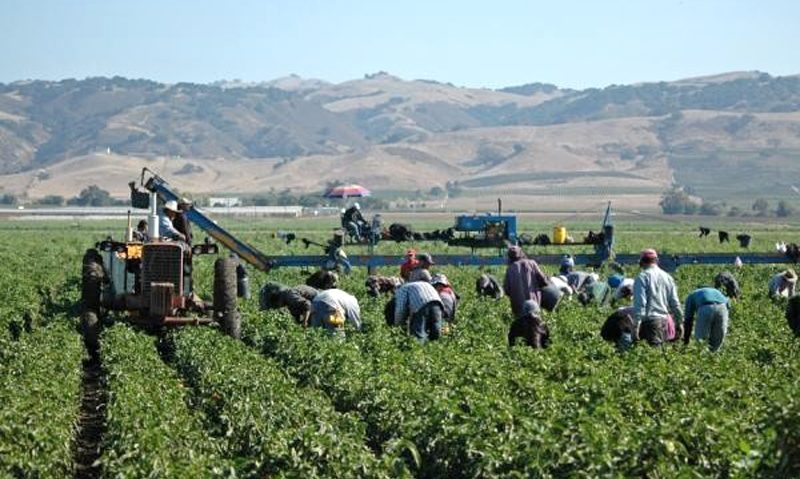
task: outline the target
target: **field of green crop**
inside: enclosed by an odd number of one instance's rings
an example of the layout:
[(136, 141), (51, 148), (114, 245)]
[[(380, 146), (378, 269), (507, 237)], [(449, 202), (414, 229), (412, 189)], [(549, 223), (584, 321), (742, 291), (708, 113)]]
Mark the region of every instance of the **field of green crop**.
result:
[[(506, 336), (511, 319), (509, 302), (476, 298), (473, 288), (478, 269), (442, 267), (463, 299), (453, 331), (438, 342), (419, 345), (400, 330), (386, 326), (382, 316), (385, 299), (368, 298), (364, 288), (365, 271), (357, 270), (343, 279), (343, 288), (358, 296), (365, 328), (340, 340), (297, 326), (286, 311), (258, 311), (257, 294), (239, 304), (243, 315), (242, 340), (233, 340), (212, 327), (191, 327), (155, 334), (132, 328), (120, 317), (106, 318), (99, 360), (89, 359), (78, 331), (81, 256), (94, 242), (122, 229), (117, 223), (78, 223), (1, 222), (0, 232), (0, 477), (457, 477), (800, 477), (800, 340), (792, 337), (783, 315), (784, 304), (766, 298), (766, 280), (783, 266), (747, 266), (735, 271), (745, 295), (733, 308), (729, 333), (722, 350), (713, 355), (700, 343), (654, 349), (640, 344), (623, 354), (601, 340), (598, 330), (611, 309), (584, 308), (574, 301), (545, 316), (554, 340), (547, 351), (507, 346)], [(740, 251), (738, 246), (697, 239), (694, 224), (629, 221), (618, 224), (618, 252), (634, 252), (651, 245), (663, 252)], [(231, 230), (270, 254), (319, 253), (272, 237), (274, 230), (296, 227), (302, 235), (323, 240), (334, 222), (281, 223), (230, 223)], [(745, 230), (754, 236), (752, 250), (772, 251), (775, 241), (797, 241), (798, 229), (774, 224), (718, 224), (734, 234)], [(730, 266), (683, 267), (675, 274), (681, 297)], [(268, 280), (294, 285), (304, 282), (305, 272), (286, 269), (268, 273), (250, 272), (253, 293)], [(212, 291), (213, 257), (196, 260), (197, 292), (208, 300)], [(408, 245), (385, 243), (378, 251), (399, 256)], [(416, 248), (444, 253), (455, 249), (427, 243)], [(531, 222), (522, 229), (546, 231), (550, 226)], [(583, 232), (595, 225), (584, 221), (569, 226)], [(425, 227), (449, 227), (426, 220)], [(503, 268), (487, 269), (501, 278)]]

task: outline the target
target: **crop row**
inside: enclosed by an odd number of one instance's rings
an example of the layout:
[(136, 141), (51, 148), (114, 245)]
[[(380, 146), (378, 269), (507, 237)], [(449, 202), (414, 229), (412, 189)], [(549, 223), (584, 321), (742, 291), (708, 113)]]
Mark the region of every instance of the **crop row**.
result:
[[(671, 347), (663, 350), (640, 347), (622, 356), (600, 340), (598, 333), (605, 312), (570, 304), (548, 318), (556, 341), (548, 351), (506, 347), (507, 303), (476, 300), (467, 287), (471, 282), (467, 272), (447, 271), (466, 298), (454, 336), (421, 348), (381, 323), (379, 302), (363, 301), (368, 333), (351, 335), (344, 344), (295, 327), (283, 313), (248, 313), (247, 340), (278, 360), (301, 383), (326, 391), (340, 411), (356, 411), (366, 423), (369, 438), (376, 448), (388, 441), (407, 440), (414, 443), (422, 456), (421, 476), (488, 476), (513, 472), (535, 476), (645, 474), (668, 476), (683, 474), (748, 474), (764, 466), (775, 442), (764, 440), (772, 412), (780, 404), (779, 391), (798, 391), (796, 347), (786, 333), (780, 306), (765, 299), (759, 280), (770, 273), (767, 269), (755, 268), (739, 274), (747, 297), (735, 306), (730, 335), (722, 354), (711, 355), (699, 344)], [(703, 268), (679, 272), (679, 282), (692, 287), (714, 272)]]
[(83, 345), (73, 325), (63, 317), (46, 327), (37, 329), (13, 343), (14, 353), (6, 356), (0, 366), (0, 476), (27, 477), (66, 477), (73, 472), (72, 452), (73, 431), (80, 403), (81, 381), (80, 363), (84, 352)]
[[(73, 243), (48, 245), (47, 254), (43, 253), (40, 242), (23, 242), (16, 238), (3, 238), (0, 242), (0, 262), (3, 266), (0, 272), (0, 344), (9, 339), (18, 338), (21, 334), (45, 323), (59, 313), (68, 312), (77, 301), (79, 278), (72, 274), (80, 269), (77, 253), (81, 249)], [(73, 268), (65, 268), (65, 259), (70, 257), (78, 261)]]
[(229, 472), (226, 461), (221, 460), (218, 441), (204, 432), (202, 420), (187, 406), (186, 397), (187, 390), (175, 371), (163, 362), (158, 353), (153, 337), (121, 324), (117, 324), (103, 332), (101, 339), (102, 354), (107, 375), (108, 398), (104, 447), (101, 463), (107, 477), (198, 477), (221, 476)]
[(223, 438), (226, 457), (237, 458), (237, 470), (245, 477), (285, 476), (294, 477), (396, 477), (404, 474), (401, 463), (393, 464), (389, 458), (379, 460), (365, 445), (363, 427), (354, 415), (336, 413), (326, 396), (312, 389), (298, 388), (277, 365), (239, 343), (212, 330), (199, 328), (184, 330), (175, 336), (175, 359), (178, 369), (192, 385), (198, 404), (211, 420), (210, 428), (215, 435)]

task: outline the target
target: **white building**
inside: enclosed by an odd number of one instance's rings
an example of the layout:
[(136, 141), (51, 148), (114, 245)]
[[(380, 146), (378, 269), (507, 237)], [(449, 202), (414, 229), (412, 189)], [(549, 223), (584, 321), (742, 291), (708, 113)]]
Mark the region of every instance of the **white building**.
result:
[(209, 197), (209, 207), (232, 207), (241, 205), (241, 200), (237, 197)]

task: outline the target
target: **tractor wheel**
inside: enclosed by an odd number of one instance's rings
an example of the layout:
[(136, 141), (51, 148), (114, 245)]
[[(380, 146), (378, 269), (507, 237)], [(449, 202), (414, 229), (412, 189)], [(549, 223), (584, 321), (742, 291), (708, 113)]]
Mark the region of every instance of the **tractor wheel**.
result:
[(96, 356), (99, 348), (99, 334), (101, 325), (97, 313), (92, 310), (85, 310), (81, 316), (81, 330), (84, 340), (85, 347), (91, 356)]
[(241, 317), (237, 309), (237, 290), (236, 261), (229, 258), (218, 258), (215, 263), (214, 268), (214, 315), (221, 324), (225, 333), (237, 339), (240, 339), (241, 321)]
[(88, 249), (83, 257), (82, 276), (82, 303), (84, 311), (93, 311), (97, 314), (100, 310), (101, 304), (101, 297), (102, 287), (106, 277), (103, 265), (102, 258), (96, 249)]

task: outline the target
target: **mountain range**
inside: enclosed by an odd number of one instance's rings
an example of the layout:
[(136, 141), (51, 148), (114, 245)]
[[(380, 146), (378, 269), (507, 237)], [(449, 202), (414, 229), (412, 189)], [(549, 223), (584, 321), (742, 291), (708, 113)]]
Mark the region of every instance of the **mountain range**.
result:
[(703, 200), (748, 205), (756, 198), (774, 199), (794, 196), (792, 185), (800, 169), (800, 76), (775, 77), (761, 72), (737, 72), (675, 81), (575, 90), (539, 83), (496, 89), (467, 88), (430, 80), (406, 80), (381, 72), (338, 84), (293, 75), (263, 83), (224, 81), (211, 84), (167, 83), (117, 77), (0, 83), (0, 192), (30, 199), (56, 194), (69, 197), (93, 183), (121, 197), (144, 165), (157, 171), (182, 190), (198, 194), (239, 194), (289, 190), (294, 193), (319, 192), (333, 182), (358, 182), (381, 196), (415, 198), (432, 190), (448, 192), (449, 201), (479, 207), (501, 195), (519, 208), (580, 209), (611, 199), (633, 208), (655, 209), (662, 192), (677, 184)]

